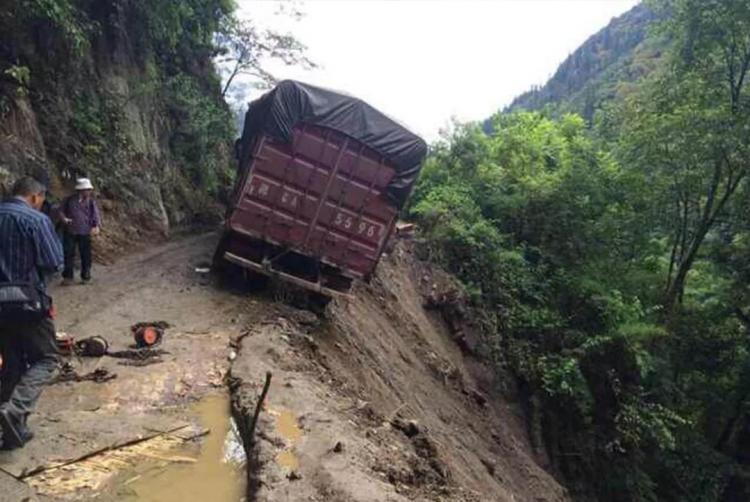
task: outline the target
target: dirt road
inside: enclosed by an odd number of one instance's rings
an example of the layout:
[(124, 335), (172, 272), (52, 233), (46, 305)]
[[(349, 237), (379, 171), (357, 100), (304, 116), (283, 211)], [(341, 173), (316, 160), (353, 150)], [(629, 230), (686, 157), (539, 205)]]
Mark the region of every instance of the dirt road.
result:
[(229, 380), (233, 399), (253, 410), (266, 371), (272, 372), (273, 380), (257, 432), (259, 448), (250, 456), (256, 500), (382, 501), (433, 500), (566, 501), (565, 490), (537, 464), (518, 413), (493, 390), (497, 386), (477, 362), (462, 354), (443, 318), (423, 309), (424, 289), (435, 281), (430, 270), (403, 247), (384, 259), (372, 284), (356, 286), (353, 300), (333, 303), (323, 318), (285, 305), (268, 293), (253, 296), (218, 288), (212, 276), (196, 272), (196, 266), (211, 260), (216, 234), (188, 236), (126, 258), (113, 265), (96, 267), (93, 284), (52, 289), (59, 308), (58, 329), (79, 338), (100, 335), (109, 340), (112, 350), (125, 349), (133, 342), (129, 327), (136, 322), (162, 320), (171, 324), (154, 365), (134, 366), (131, 361), (108, 357), (71, 360), (80, 375), (100, 368), (117, 377), (106, 382), (63, 382), (48, 387), (30, 424), (38, 436), (25, 449), (0, 454), (0, 500), (20, 500), (31, 489), (39, 500), (207, 500), (204, 489), (211, 500), (239, 500), (245, 489), (242, 471), (223, 460), (233, 456), (227, 400)]
[[(223, 377), (228, 367), (228, 338), (238, 335), (249, 318), (244, 298), (214, 287), (210, 275), (195, 273), (196, 264), (209, 260), (217, 237), (213, 233), (181, 239), (123, 259), (112, 266), (97, 266), (92, 284), (51, 288), (58, 310), (57, 329), (80, 339), (98, 334), (108, 340), (112, 351), (126, 349), (134, 342), (129, 327), (136, 322), (163, 320), (171, 324), (161, 348), (165, 352), (154, 365), (132, 366), (133, 361), (111, 358), (69, 358), (77, 372), (84, 375), (98, 369), (117, 376), (104, 384), (87, 381), (54, 384), (47, 388), (30, 422), (37, 436), (25, 449), (0, 453), (0, 470), (33, 485), (40, 493), (63, 498), (87, 498), (104, 489), (132, 466), (125, 462), (114, 462), (96, 472), (76, 471), (78, 460), (153, 436), (165, 440), (164, 432), (175, 431), (184, 437), (199, 435), (193, 424), (198, 414), (189, 408), (190, 403), (208, 394), (225, 393)], [(175, 446), (171, 441), (165, 441), (164, 448)], [(72, 464), (64, 468), (53, 468), (66, 463)], [(132, 464), (143, 463), (135, 458)]]

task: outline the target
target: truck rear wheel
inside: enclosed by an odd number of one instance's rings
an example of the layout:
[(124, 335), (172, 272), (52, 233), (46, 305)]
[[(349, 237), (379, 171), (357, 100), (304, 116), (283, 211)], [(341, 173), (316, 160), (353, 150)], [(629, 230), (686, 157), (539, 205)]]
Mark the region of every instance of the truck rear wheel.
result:
[(267, 289), (269, 277), (245, 268), (225, 260), (224, 255), (230, 246), (231, 234), (225, 233), (220, 239), (213, 257), (213, 269), (217, 275), (223, 286), (246, 292), (259, 292)]

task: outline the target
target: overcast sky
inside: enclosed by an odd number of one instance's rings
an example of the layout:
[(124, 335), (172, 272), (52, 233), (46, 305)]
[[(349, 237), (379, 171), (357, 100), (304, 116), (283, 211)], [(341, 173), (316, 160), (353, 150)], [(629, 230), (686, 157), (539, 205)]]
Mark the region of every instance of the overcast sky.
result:
[(402, 122), (432, 141), (453, 117), (463, 121), (484, 119), (533, 85), (543, 84), (567, 56), (614, 17), (624, 13), (639, 2), (635, 0), (308, 0), (300, 5), (305, 15), (299, 22), (278, 14), (278, 2), (270, 0), (238, 0), (241, 17), (250, 17), (260, 26), (292, 33), (309, 47), (309, 57), (322, 66), (314, 71), (273, 66), (274, 74), (280, 78), (292, 78), (354, 94)]

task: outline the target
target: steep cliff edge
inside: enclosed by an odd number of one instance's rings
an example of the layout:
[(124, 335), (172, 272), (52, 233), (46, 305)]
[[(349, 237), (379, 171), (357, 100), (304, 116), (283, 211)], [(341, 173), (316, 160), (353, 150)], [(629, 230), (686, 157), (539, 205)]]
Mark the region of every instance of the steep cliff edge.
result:
[(256, 433), (258, 447), (252, 468), (255, 478), (257, 500), (396, 501), (535, 501), (562, 502), (570, 499), (565, 489), (542, 467), (547, 461), (532, 447), (520, 408), (498, 390), (509, 384), (501, 381), (468, 351), (467, 340), (471, 338), (471, 320), (454, 301), (457, 281), (429, 265), (416, 259), (409, 245), (400, 244), (381, 263), (371, 284), (358, 284), (350, 301), (334, 301), (322, 323), (309, 313), (278, 305), (262, 308), (265, 314), (246, 329), (230, 378), (238, 423), (247, 422), (256, 408), (258, 392), (267, 370), (273, 372), (273, 380)]
[(48, 178), (53, 198), (68, 192), (75, 176), (90, 176), (98, 188), (108, 224), (105, 228), (106, 243), (125, 242), (149, 232), (167, 233), (171, 226), (215, 213), (213, 198), (230, 177), (230, 142), (233, 134), (230, 114), (220, 95), (219, 81), (212, 62), (215, 51), (212, 35), (231, 10), (231, 3), (223, 0), (171, 2), (167, 1), (115, 0), (96, 2), (73, 0), (12, 0), (0, 9), (0, 185), (6, 188), (17, 177), (26, 174)]

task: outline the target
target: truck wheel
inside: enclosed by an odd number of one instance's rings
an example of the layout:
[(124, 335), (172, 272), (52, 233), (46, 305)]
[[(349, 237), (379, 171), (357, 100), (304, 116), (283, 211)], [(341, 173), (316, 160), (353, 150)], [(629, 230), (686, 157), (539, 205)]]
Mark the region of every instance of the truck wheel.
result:
[(332, 298), (323, 294), (314, 292), (310, 292), (308, 296), (308, 309), (317, 315), (322, 316), (325, 312), (328, 305), (331, 302)]
[(331, 274), (325, 276), (325, 286), (331, 289), (342, 292), (346, 292), (350, 291), (353, 283), (352, 279), (339, 274)]
[(243, 268), (244, 288), (246, 291), (255, 293), (263, 291), (268, 288), (269, 280), (268, 276)]

